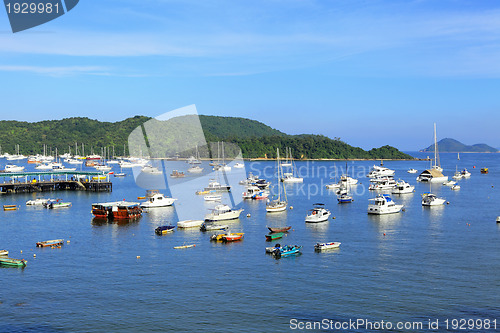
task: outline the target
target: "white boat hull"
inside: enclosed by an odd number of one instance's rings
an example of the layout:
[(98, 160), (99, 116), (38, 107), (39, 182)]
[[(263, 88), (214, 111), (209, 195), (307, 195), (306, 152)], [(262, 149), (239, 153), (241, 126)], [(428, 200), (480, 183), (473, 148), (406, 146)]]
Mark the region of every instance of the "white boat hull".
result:
[(170, 198), (164, 198), (160, 201), (148, 202), (144, 202), (140, 204), (140, 207), (143, 208), (148, 208), (165, 207), (170, 206), (174, 203), (176, 199)]
[(235, 219), (239, 218), (240, 215), (243, 210), (244, 209), (240, 209), (238, 210), (232, 210), (228, 212), (220, 213), (216, 214), (212, 213), (206, 215), (205, 217), (205, 221), (218, 221)]
[(180, 228), (191, 228), (198, 227), (198, 228), (202, 225), (204, 221), (202, 220), (187, 220), (185, 221), (181, 221), (177, 223), (177, 227)]
[(306, 216), (305, 221), (305, 222), (310, 223), (315, 223), (324, 222), (328, 220), (331, 215), (331, 212), (329, 212), (323, 215), (319, 216), (318, 215), (318, 214)]
[(402, 209), (404, 205), (383, 206), (375, 205), (368, 205), (368, 214), (381, 215), (399, 213)]

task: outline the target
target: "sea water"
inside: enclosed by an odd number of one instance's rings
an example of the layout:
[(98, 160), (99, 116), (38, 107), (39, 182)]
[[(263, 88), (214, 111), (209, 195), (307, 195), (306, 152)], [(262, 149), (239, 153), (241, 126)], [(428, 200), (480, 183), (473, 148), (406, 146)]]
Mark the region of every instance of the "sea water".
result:
[[(406, 173), (411, 167), (422, 171), (430, 166), (428, 161), (384, 161), (385, 166), (397, 171), (395, 176), (416, 185), (416, 193), (392, 196), (396, 203), (405, 205), (405, 212), (384, 216), (367, 215), (368, 200), (377, 194), (368, 190), (369, 179), (364, 176), (377, 161), (296, 162), (296, 167), (304, 176), (303, 184), (287, 184), (286, 188), (290, 209), (283, 213), (267, 214), (264, 201), (245, 201), (237, 205), (245, 210), (238, 220), (229, 222), (232, 232), (245, 232), (243, 241), (228, 244), (209, 242), (210, 233), (203, 233), (196, 229), (179, 230), (163, 236), (155, 236), (154, 229), (158, 226), (177, 222), (176, 207), (160, 208), (147, 212), (137, 221), (110, 223), (92, 220), (91, 203), (126, 199), (132, 201), (145, 194), (145, 190), (137, 185), (130, 173), (124, 178), (111, 178), (114, 191), (101, 193), (64, 191), (33, 194), (0, 195), (1, 204), (18, 204), (20, 210), (0, 212), (0, 249), (10, 250), (10, 257), (29, 260), (26, 269), (0, 267), (0, 332), (281, 332), (318, 323), (331, 324), (318, 329), (351, 332), (390, 331), (374, 328), (373, 323), (422, 323), (423, 329), (391, 329), (395, 332), (431, 331), (428, 323), (439, 321), (438, 332), (446, 331), (445, 321), (456, 319), (500, 320), (499, 293), (500, 279), (500, 225), (494, 221), (500, 213), (500, 154), (463, 154), (458, 162), (456, 154), (440, 154), (445, 174), (451, 177), (456, 169), (468, 168), (472, 178), (459, 181), (460, 191), (452, 191), (449, 187), (415, 182), (416, 174)], [(352, 187), (354, 203), (338, 205), (335, 193), (323, 187), (345, 171), (346, 165), (348, 173), (359, 179), (360, 184)], [(25, 206), (25, 202), (35, 196), (58, 198), (72, 202), (72, 207), (52, 210)], [(265, 247), (276, 244), (303, 245), (302, 254), (277, 260), (265, 253)], [(315, 224), (305, 223), (304, 218), (315, 203), (323, 203), (333, 214), (328, 222)], [(275, 162), (246, 162), (246, 168), (256, 173), (265, 170), (276, 194)], [(432, 191), (450, 203), (440, 207), (421, 207), (421, 193)], [(267, 226), (293, 226), (281, 240), (266, 242)], [(36, 241), (60, 238), (71, 241), (56, 249), (34, 247)], [(314, 243), (340, 241), (340, 249), (318, 253), (314, 251)], [(373, 325), (336, 330), (334, 325), (363, 319)], [(200, 220), (213, 204), (206, 203), (200, 198), (196, 203)], [(233, 186), (233, 197), (241, 196), (244, 186)], [(194, 248), (179, 250), (172, 247), (185, 244), (197, 244)], [(189, 167), (183, 162), (173, 162), (180, 171)], [(480, 174), (480, 167), (489, 167), (489, 174)], [(488, 332), (475, 327), (466, 331)], [(175, 202), (185, 207), (195, 203)], [(209, 169), (208, 162), (203, 162), (202, 168)], [(419, 158), (427, 155), (415, 153)]]

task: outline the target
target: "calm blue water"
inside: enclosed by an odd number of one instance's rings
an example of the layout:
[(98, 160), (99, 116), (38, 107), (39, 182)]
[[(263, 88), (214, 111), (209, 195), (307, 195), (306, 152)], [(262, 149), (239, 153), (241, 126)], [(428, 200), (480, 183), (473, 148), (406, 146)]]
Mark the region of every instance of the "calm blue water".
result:
[[(348, 162), (348, 167), (361, 181), (352, 204), (338, 205), (334, 194), (324, 189), (332, 167), (345, 168), (345, 162), (298, 162), (297, 167), (307, 175), (303, 184), (287, 185), (288, 200), (294, 209), (278, 215), (266, 215), (264, 202), (243, 202), (244, 213), (240, 219), (231, 223), (232, 230), (245, 232), (244, 240), (238, 243), (224, 244), (209, 242), (210, 234), (192, 230), (179, 230), (162, 237), (154, 235), (154, 227), (176, 221), (175, 208), (161, 208), (146, 214), (136, 223), (92, 223), (91, 203), (124, 199), (131, 200), (144, 195), (144, 190), (135, 185), (133, 177), (112, 178), (114, 188), (112, 193), (59, 192), (47, 193), (46, 197), (57, 197), (73, 203), (70, 209), (52, 210), (28, 207), (23, 204), (34, 194), (0, 195), (1, 204), (16, 204), (22, 207), (17, 211), (0, 212), (0, 249), (8, 249), (13, 257), (28, 259), (26, 269), (1, 268), (0, 332), (162, 332), (166, 331), (231, 332), (271, 332), (289, 331), (291, 318), (307, 321), (363, 319), (374, 321), (420, 321), (468, 318), (500, 319), (500, 224), (495, 223), (496, 216), (500, 215), (500, 154), (463, 154), (458, 162), (455, 154), (441, 154), (445, 174), (451, 177), (457, 165), (472, 172), (471, 179), (460, 181), (461, 191), (453, 191), (441, 185), (433, 186), (432, 191), (447, 199), (449, 205), (427, 209), (420, 205), (420, 194), (429, 190), (429, 184), (417, 184), (414, 176), (406, 172), (409, 168), (426, 169), (430, 163), (417, 161), (385, 162), (385, 166), (397, 170), (396, 176), (417, 185), (415, 194), (394, 197), (395, 202), (405, 204), (406, 210), (400, 214), (380, 217), (366, 215), (368, 199), (375, 195), (367, 190), (369, 181), (362, 177), (375, 162)], [(293, 230), (279, 243), (304, 245), (303, 255), (276, 260), (265, 254), (267, 225), (292, 224)], [(304, 224), (305, 215), (315, 202), (324, 202), (336, 218), (320, 225)], [(55, 238), (71, 240), (60, 249), (35, 249), (36, 241)], [(315, 254), (313, 244), (323, 241), (341, 241), (341, 249)], [(274, 162), (253, 163), (252, 170), (270, 170), (269, 179), (276, 183), (272, 176)], [(172, 246), (196, 243), (196, 248), (176, 251)], [(490, 168), (490, 174), (482, 175), (478, 170), (485, 165)], [(200, 199), (196, 204), (206, 213), (208, 207)], [(237, 196), (244, 190), (239, 187), (232, 192)], [(188, 167), (179, 163), (178, 169)]]

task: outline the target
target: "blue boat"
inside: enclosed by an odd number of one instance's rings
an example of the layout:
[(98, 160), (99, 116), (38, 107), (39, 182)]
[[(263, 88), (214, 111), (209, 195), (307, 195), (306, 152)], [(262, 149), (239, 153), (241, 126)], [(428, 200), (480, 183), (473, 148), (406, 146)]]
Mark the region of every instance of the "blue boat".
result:
[(289, 245), (281, 247), (276, 247), (274, 251), (273, 250), (273, 255), (278, 258), (292, 255), (299, 254), (302, 247), (303, 246), (292, 245)]
[(156, 227), (155, 232), (157, 235), (161, 235), (165, 234), (169, 232), (173, 232), (175, 227), (176, 226), (170, 225), (166, 225), (164, 226)]

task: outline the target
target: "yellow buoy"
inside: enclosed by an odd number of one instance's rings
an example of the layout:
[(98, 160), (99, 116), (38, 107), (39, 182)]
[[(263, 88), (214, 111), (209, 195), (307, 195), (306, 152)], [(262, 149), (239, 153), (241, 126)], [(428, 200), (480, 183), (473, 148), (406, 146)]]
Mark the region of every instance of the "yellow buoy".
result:
[(67, 243), (70, 243), (70, 240), (67, 240)]
[(293, 208), (293, 206), (290, 206), (290, 210), (294, 209)]
[(36, 257), (36, 254), (33, 254), (33, 257)]
[(135, 257), (138, 259), (140, 259), (140, 256)]

